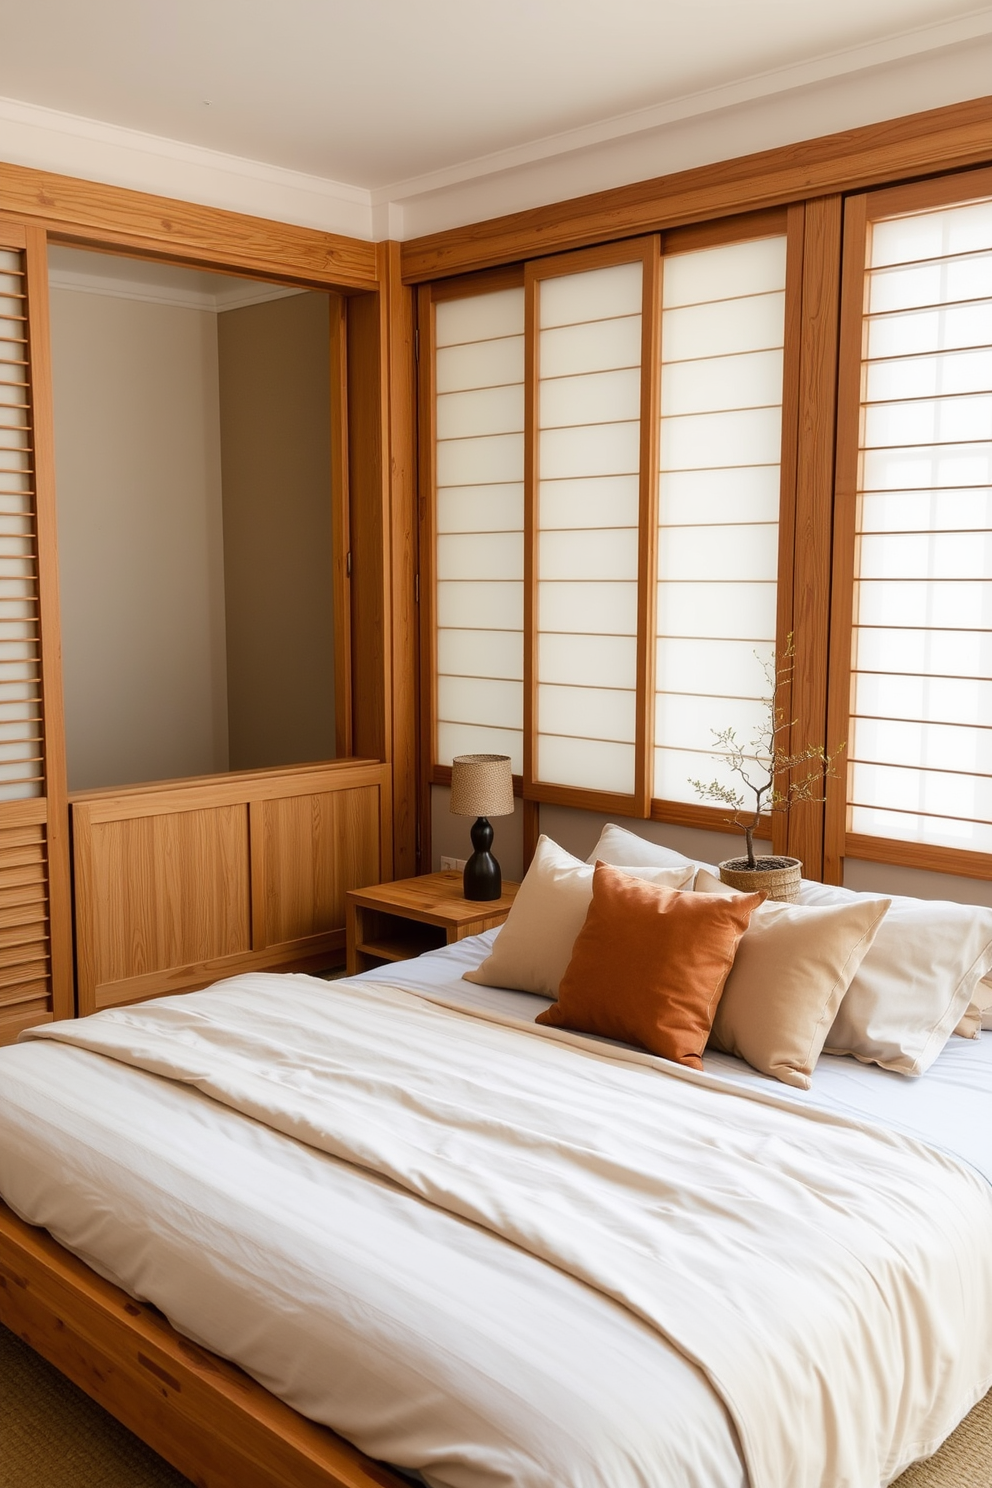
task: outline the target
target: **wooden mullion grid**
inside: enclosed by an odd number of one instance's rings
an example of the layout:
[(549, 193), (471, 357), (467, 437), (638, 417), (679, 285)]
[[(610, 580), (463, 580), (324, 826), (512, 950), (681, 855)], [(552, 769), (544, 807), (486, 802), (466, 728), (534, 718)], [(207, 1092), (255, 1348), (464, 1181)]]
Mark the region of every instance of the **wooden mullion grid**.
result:
[[(845, 210), (837, 443), (837, 472), (827, 746), (833, 749), (849, 738), (852, 717), (853, 637), (853, 604), (862, 440), (870, 231), (873, 222), (992, 197), (992, 167), (885, 189), (848, 198)], [(851, 832), (847, 762), (837, 780), (828, 783), (826, 879), (841, 883), (845, 856), (987, 880), (992, 870), (992, 854)]]
[[(660, 290), (660, 238), (653, 235), (532, 261), (525, 266), (525, 424), (524, 653), (524, 763), (523, 792), (525, 800), (635, 817), (647, 817), (650, 809), (653, 721), (648, 712), (653, 706), (651, 682), (655, 645), (654, 636), (658, 470)], [(536, 780), (536, 744), (539, 727), (537, 696), (537, 589), (538, 581), (539, 393), (540, 385), (538, 296), (542, 280), (638, 261), (642, 262), (640, 441), (635, 755), (634, 790), (629, 794), (567, 786)]]
[(867, 285), (868, 228), (867, 197), (862, 195), (847, 199), (844, 211), (843, 267), (838, 382), (837, 447), (834, 518), (830, 661), (828, 683), (828, 752), (845, 749), (835, 777), (827, 782), (824, 876), (826, 882), (842, 883), (848, 815), (848, 765), (846, 753), (850, 727), (851, 703), (854, 577), (862, 415), (863, 363)]
[(418, 342), (419, 454), (418, 458), (420, 541), (420, 704), (420, 758), (421, 762), (419, 815), (420, 831), (420, 873), (432, 870), (432, 786), (437, 757), (437, 727), (436, 528), (436, 348), (434, 298), (431, 285), (419, 287), (417, 307)]

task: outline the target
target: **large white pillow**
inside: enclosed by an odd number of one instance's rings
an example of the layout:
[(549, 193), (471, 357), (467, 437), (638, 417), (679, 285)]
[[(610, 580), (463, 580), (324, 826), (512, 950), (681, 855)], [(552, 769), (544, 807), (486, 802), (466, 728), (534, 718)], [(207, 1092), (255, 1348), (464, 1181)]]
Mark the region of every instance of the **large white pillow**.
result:
[[(710, 1045), (740, 1057), (763, 1073), (795, 1087), (809, 1089), (813, 1071), (842, 1000), (877, 935), (890, 901), (866, 896), (849, 903), (814, 907), (768, 900), (753, 913), (739, 945), (715, 1017), (710, 1036)], [(737, 892), (702, 870), (694, 882), (695, 892), (733, 895)]]
[[(594, 866), (587, 865), (542, 835), (510, 912), (494, 942), (492, 953), (478, 968), (464, 974), (466, 981), (526, 991), (557, 999), (559, 985), (571, 958), (574, 942), (585, 921), (592, 897)], [(694, 875), (693, 864), (686, 862), (683, 866), (651, 867), (632, 865), (623, 869), (633, 876), (674, 889), (691, 886)]]
[(611, 822), (603, 828), (598, 842), (586, 861), (593, 865), (598, 861), (622, 868), (628, 868), (633, 866), (658, 867), (690, 866), (696, 870), (704, 869), (717, 878), (720, 872), (716, 866), (689, 858), (674, 850), (647, 840)]
[[(912, 1075), (922, 1074), (939, 1054), (970, 1005), (981, 981), (992, 968), (992, 909), (958, 903), (891, 896), (891, 906), (841, 1005), (825, 1045), (826, 1053), (851, 1054), (864, 1062), (873, 1062), (885, 1068)], [(836, 886), (803, 881), (799, 903), (810, 905), (846, 903), (866, 897)]]

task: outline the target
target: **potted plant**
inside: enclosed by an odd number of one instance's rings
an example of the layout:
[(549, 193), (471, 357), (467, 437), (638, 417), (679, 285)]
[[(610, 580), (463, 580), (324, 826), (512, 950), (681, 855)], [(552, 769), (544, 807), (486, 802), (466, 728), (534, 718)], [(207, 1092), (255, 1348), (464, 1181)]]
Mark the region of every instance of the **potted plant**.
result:
[(792, 674), (794, 650), (791, 633), (787, 641), (784, 666), (778, 668), (774, 653), (765, 661), (756, 655), (765, 674), (770, 694), (764, 701), (767, 709), (766, 719), (746, 748), (732, 727), (712, 731), (722, 758), (742, 783), (740, 788), (716, 781), (689, 780), (701, 799), (727, 806), (734, 812), (728, 820), (744, 833), (746, 854), (720, 863), (721, 879), (736, 889), (765, 892), (770, 899), (794, 901), (799, 897), (802, 863), (794, 857), (755, 854), (753, 837), (764, 816), (789, 813), (798, 802), (823, 802), (825, 779), (834, 774), (833, 766), (844, 745), (829, 757), (821, 745), (809, 745), (791, 754), (786, 747), (793, 727), (777, 700)]

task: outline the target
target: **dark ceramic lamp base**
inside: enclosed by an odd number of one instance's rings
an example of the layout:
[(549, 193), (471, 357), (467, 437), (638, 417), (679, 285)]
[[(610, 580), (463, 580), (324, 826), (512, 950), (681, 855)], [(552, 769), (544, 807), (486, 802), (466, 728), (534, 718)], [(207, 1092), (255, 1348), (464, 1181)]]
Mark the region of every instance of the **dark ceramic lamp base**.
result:
[(492, 825), (486, 817), (478, 817), (471, 830), (471, 839), (474, 850), (463, 871), (463, 891), (465, 899), (473, 901), (486, 901), (499, 899), (502, 891), (500, 866), (490, 851), (494, 835)]

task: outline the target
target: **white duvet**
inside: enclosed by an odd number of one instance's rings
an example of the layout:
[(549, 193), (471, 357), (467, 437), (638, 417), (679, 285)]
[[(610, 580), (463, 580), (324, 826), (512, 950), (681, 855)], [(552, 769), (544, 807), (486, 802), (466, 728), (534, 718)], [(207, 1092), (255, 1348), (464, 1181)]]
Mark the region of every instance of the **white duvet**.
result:
[[(614, 1047), (447, 1009), (387, 986), (250, 976), (206, 992), (37, 1030), (39, 1040), (1, 1055), (0, 1194), (135, 1293), (153, 1299), (182, 1330), (235, 1359), (292, 1404), (341, 1431), (375, 1456), (417, 1469), (437, 1485), (728, 1485), (742, 1482), (739, 1443), (753, 1488), (881, 1484), (938, 1443), (989, 1385), (992, 1369), (992, 1189), (973, 1169), (909, 1137), (661, 1062)], [(53, 1164), (68, 1129), (85, 1128), (81, 1150)]]

